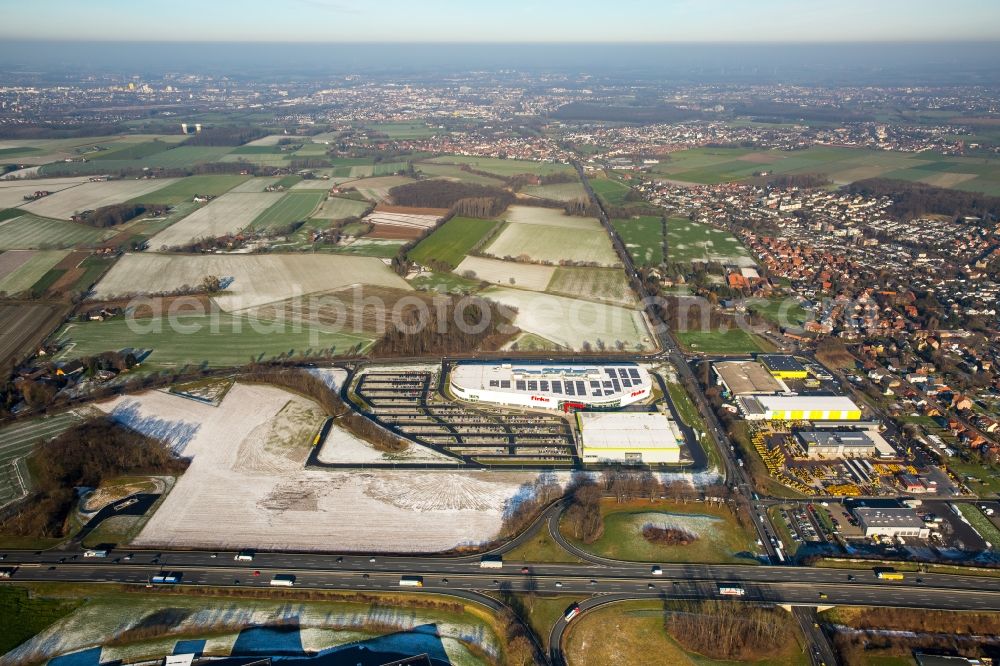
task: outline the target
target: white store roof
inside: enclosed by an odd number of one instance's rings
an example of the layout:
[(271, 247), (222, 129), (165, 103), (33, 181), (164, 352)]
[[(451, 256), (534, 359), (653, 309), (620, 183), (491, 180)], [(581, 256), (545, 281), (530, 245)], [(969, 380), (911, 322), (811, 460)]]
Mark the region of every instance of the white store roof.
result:
[(655, 412), (578, 412), (577, 417), (582, 428), (583, 448), (631, 449), (665, 449), (678, 448), (683, 436), (676, 424), (668, 415)]

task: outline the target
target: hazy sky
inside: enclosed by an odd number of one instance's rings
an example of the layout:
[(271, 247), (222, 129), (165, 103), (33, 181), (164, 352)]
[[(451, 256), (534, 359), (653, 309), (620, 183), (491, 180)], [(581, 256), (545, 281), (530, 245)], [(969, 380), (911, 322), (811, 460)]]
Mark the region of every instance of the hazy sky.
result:
[(0, 39), (150, 40), (169, 41), (285, 41), (578, 42), (606, 41), (687, 42), (722, 41), (753, 42), (912, 41), (1000, 40), (1000, 0), (367, 0), (0, 0)]

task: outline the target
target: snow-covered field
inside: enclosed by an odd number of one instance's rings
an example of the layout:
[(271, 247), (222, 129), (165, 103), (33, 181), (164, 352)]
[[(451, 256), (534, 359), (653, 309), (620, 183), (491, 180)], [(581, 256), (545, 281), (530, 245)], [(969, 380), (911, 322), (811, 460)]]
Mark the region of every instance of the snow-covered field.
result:
[(78, 177), (31, 180), (20, 180), (0, 181), (0, 208), (10, 208), (19, 207), (27, 204), (23, 197), (32, 194), (37, 191), (43, 190), (51, 192), (56, 192), (67, 189), (89, 181), (88, 176)]
[(99, 405), (124, 423), (144, 433), (166, 439), (193, 462), (134, 542), (143, 547), (186, 547), (435, 552), (490, 540), (499, 530), (505, 509), (526, 498), (538, 474), (521, 472), (348, 471), (336, 472), (304, 469), (311, 442), (311, 433), (302, 441), (280, 441), (305, 432), (288, 422), (299, 420), (312, 403), (278, 388), (237, 383), (217, 408), (158, 391), (120, 398)]
[(556, 266), (510, 262), (473, 256), (466, 256), (454, 271), (458, 275), (464, 275), (470, 270), (474, 275), (474, 279), (490, 282), (502, 286), (509, 286), (536, 291), (544, 291), (548, 286), (556, 270)]
[(577, 230), (587, 229), (592, 230), (602, 230), (600, 222), (597, 218), (573, 216), (568, 216), (560, 209), (543, 207), (512, 205), (505, 210), (498, 218), (512, 223), (553, 226)]
[[(302, 649), (312, 654), (350, 643), (372, 639), (371, 626), (390, 632), (378, 645), (388, 647), (405, 645), (419, 635), (413, 632), (433, 625), (441, 641), (426, 641), (418, 652), (434, 649), (438, 656), (457, 666), (485, 663), (482, 659), (474, 657), (467, 646), (471, 645), (495, 659), (501, 651), (495, 635), (485, 622), (467, 614), (457, 621), (454, 613), (351, 602), (291, 602), (194, 598), (174, 595), (169, 599), (154, 596), (135, 595), (130, 599), (96, 599), (47, 628), (0, 659), (0, 663), (40, 663), (57, 656), (104, 644), (99, 650), (99, 663), (119, 662), (132, 663), (154, 655), (173, 654), (178, 641), (205, 636), (203, 653), (208, 656), (228, 656), (235, 650), (241, 627), (297, 626)], [(175, 625), (170, 636), (123, 645), (105, 645), (124, 632), (149, 623), (159, 624), (166, 618), (174, 618)]]
[[(130, 180), (118, 180), (102, 182), (84, 182), (76, 186), (63, 190), (22, 206), (22, 209), (40, 216), (64, 219), (69, 219), (75, 213), (124, 202), (170, 185), (179, 179), (164, 178), (164, 179)], [(49, 189), (41, 179), (36, 189)]]
[(212, 297), (222, 310), (231, 311), (254, 307), (302, 295), (339, 289), (353, 284), (372, 285), (409, 290), (410, 286), (377, 258), (315, 254), (219, 255), (190, 255), (143, 253), (124, 255), (95, 287), (95, 298), (101, 299), (119, 296), (173, 292), (185, 286), (196, 287), (205, 276), (214, 275), (228, 283), (224, 292)]
[(571, 349), (580, 350), (586, 342), (596, 349), (600, 340), (608, 349), (614, 349), (620, 340), (628, 350), (653, 348), (653, 342), (641, 312), (637, 310), (548, 294), (494, 287), (483, 291), (481, 295), (504, 304), (519, 309), (514, 324), (524, 331), (532, 333)]
[(439, 453), (427, 447), (411, 442), (406, 450), (400, 453), (388, 453), (375, 449), (372, 445), (356, 436), (352, 433), (334, 425), (323, 442), (318, 457), (319, 461), (326, 463), (394, 463), (454, 464), (456, 459)]
[(150, 248), (156, 249), (183, 245), (197, 239), (208, 237), (214, 238), (239, 231), (250, 225), (257, 216), (284, 196), (284, 192), (232, 192), (217, 198), (153, 237), (149, 242)]

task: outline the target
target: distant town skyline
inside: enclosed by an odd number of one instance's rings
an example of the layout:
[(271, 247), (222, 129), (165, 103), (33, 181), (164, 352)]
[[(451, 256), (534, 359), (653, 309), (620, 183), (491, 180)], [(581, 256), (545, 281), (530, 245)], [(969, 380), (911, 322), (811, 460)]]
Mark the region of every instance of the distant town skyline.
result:
[(288, 0), (278, 3), (255, 0), (145, 0), (100, 0), (83, 4), (75, 0), (44, 0), (30, 3), (0, 0), (0, 13), (4, 18), (0, 38), (37, 40), (166, 41), (379, 42), (747, 42), (794, 43), (811, 42), (1000, 40), (1000, 3), (990, 0), (840, 0), (828, 3), (793, 0), (756, 0), (752, 3), (733, 0), (622, 0), (612, 4), (590, 0), (549, 0), (545, 3), (517, 0), (486, 5), (462, 0), (382, 0), (379, 4), (357, 0)]

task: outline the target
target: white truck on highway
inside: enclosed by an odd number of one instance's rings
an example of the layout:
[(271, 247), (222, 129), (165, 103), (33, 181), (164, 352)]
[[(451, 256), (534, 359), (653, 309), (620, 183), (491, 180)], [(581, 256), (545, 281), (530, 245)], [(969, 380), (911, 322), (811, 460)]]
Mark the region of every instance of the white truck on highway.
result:
[(747, 593), (743, 587), (735, 585), (719, 585), (719, 594), (725, 596), (743, 596)]
[(234, 558), (235, 561), (248, 562), (253, 561), (254, 557), (253, 551), (248, 550), (244, 550), (237, 553)]
[(423, 576), (402, 576), (400, 579), (399, 585), (405, 587), (423, 587)]
[(108, 550), (89, 549), (84, 551), (83, 557), (88, 558), (104, 558), (108, 556)]
[(483, 556), (480, 562), (480, 568), (502, 568), (503, 564), (502, 556)]
[(295, 580), (295, 576), (290, 574), (276, 574), (270, 581), (270, 586), (275, 586), (290, 587), (294, 585)]

